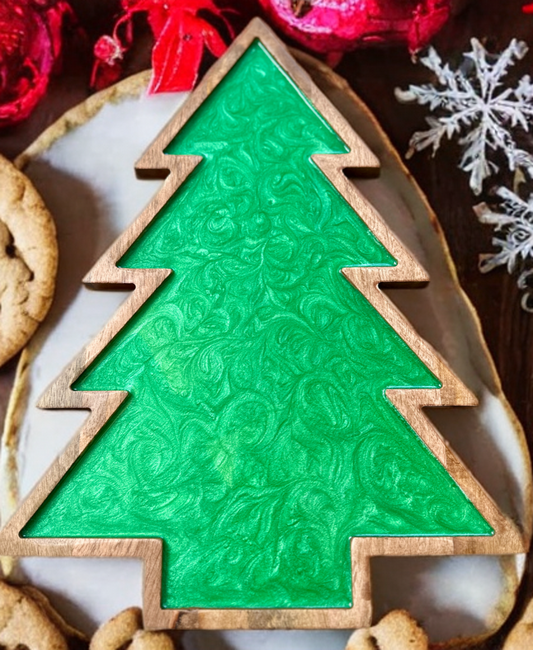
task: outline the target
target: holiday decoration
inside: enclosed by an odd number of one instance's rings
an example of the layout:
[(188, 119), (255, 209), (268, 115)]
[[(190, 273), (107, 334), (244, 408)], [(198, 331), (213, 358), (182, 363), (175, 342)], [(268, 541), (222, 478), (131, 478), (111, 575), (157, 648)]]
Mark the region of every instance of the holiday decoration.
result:
[(450, 14), (451, 0), (367, 0), (350, 0), (335, 3), (328, 0), (259, 0), (271, 21), (286, 34), (302, 45), (314, 51), (336, 56), (340, 53), (362, 46), (381, 44), (406, 43), (411, 52), (415, 52), (424, 47), (446, 22)]
[[(86, 411), (40, 410), (35, 404), (59, 372), (102, 328), (129, 295), (130, 290), (96, 291), (88, 289), (79, 281), (152, 199), (162, 182), (156, 179), (139, 182), (132, 173), (132, 164), (188, 98), (190, 93), (145, 94), (151, 76), (148, 70), (103, 91), (64, 114), (60, 120), (42, 134), (16, 162), (37, 185), (44, 200), (52, 206), (62, 255), (61, 280), (57, 289), (53, 317), (46, 320), (20, 356), (0, 448), (0, 521), (7, 521), (86, 418)], [(529, 531), (533, 502), (530, 497), (531, 467), (524, 434), (503, 393), (475, 311), (461, 287), (441, 229), (428, 203), (370, 110), (337, 74), (312, 57), (296, 54), (315, 83), (335, 99), (336, 106), (381, 161), (379, 176), (372, 179), (350, 175), (350, 182), (363, 191), (399, 239), (410, 244), (432, 280), (423, 291), (392, 289), (394, 300), (424, 338), (432, 337), (441, 356), (476, 388), (478, 407), (441, 409), (435, 413), (439, 429), (468, 467), (475, 464), (478, 477), (498, 504), (508, 504), (507, 514), (517, 521), (522, 531)], [(525, 566), (518, 557), (484, 556), (405, 558), (399, 562), (393, 557), (372, 564), (372, 600), (375, 619), (391, 609), (407, 609), (431, 637), (443, 640), (495, 632), (510, 613)], [(100, 625), (126, 607), (141, 606), (141, 563), (112, 559), (73, 558), (56, 560), (1, 557), (5, 577), (22, 575), (82, 612), (83, 618)], [(299, 632), (297, 643), (291, 632), (279, 632), (265, 639), (305, 650), (317, 640), (314, 630)], [(209, 634), (214, 645), (228, 638), (223, 631)], [(345, 632), (332, 632), (342, 645)], [(95, 146), (104, 136), (105, 147)]]
[(29, 0), (10, 0), (0, 3), (0, 74), (1, 78), (0, 99), (0, 126), (13, 125), (27, 118), (45, 94), (52, 73), (61, 53), (62, 39), (62, 27), (65, 17), (73, 18), (72, 9), (66, 0), (51, 0), (44, 2)]
[(499, 510), (422, 414), (421, 406), (476, 403), (472, 395), (378, 289), (378, 282), (426, 281), (426, 273), (341, 172), (346, 167), (368, 171), (378, 165), (376, 159), (267, 27), (254, 20), (145, 153), (137, 166), (149, 172), (171, 170), (161, 191), (86, 277), (89, 283), (135, 284), (135, 292), (95, 340), (75, 359), (44, 396), (42, 406), (92, 409), (92, 417), (5, 527), (0, 538), (0, 553), (142, 557), (145, 562), (145, 623), (152, 628), (353, 627), (370, 622), (369, 557), (375, 555), (518, 553), (525, 548), (520, 532)]
[(234, 34), (232, 28), (225, 16), (224, 11), (218, 8), (213, 0), (170, 0), (163, 2), (159, 0), (122, 0), (123, 14), (115, 25), (112, 36), (105, 35), (100, 38), (94, 47), (95, 63), (93, 69), (91, 83), (97, 89), (103, 88), (117, 81), (121, 73), (124, 53), (129, 49), (133, 42), (133, 17), (139, 13), (145, 13), (155, 39), (152, 55), (153, 76), (149, 89), (152, 93), (190, 90), (195, 85), (205, 48), (216, 57), (220, 57), (226, 49), (226, 44), (215, 26), (205, 18), (209, 15), (223, 24), (232, 38)]
[(420, 86), (411, 85), (407, 91), (396, 90), (397, 98), (403, 102), (416, 102), (422, 105), (427, 105), (434, 116), (426, 118), (430, 128), (425, 131), (415, 133), (411, 139), (408, 157), (415, 152), (431, 147), (434, 155), (439, 148), (443, 139), (457, 138), (464, 151), (458, 167), (470, 174), (470, 186), (477, 195), (481, 192), (484, 180), (499, 171), (499, 164), (494, 160), (497, 154), (502, 153), (510, 171), (523, 170), (533, 177), (533, 155), (519, 146), (514, 136), (515, 132), (527, 132), (533, 118), (533, 84), (528, 76), (523, 76), (515, 87), (504, 87), (503, 79), (512, 65), (524, 57), (528, 49), (525, 43), (514, 39), (500, 55), (490, 55), (477, 39), (471, 39), (472, 50), (464, 54), (463, 61), (459, 68), (452, 70), (448, 64), (444, 64), (435, 50), (430, 48), (428, 55), (419, 60), (437, 76), (437, 85), (427, 84)]
[(502, 200), (497, 208), (491, 209), (485, 203), (478, 205), (475, 209), (481, 222), (495, 226), (496, 235), (492, 241), (493, 245), (500, 249), (497, 253), (483, 255), (480, 260), (480, 270), (484, 273), (488, 272), (499, 266), (505, 266), (509, 273), (520, 271), (517, 283), (519, 288), (525, 291), (521, 304), (523, 309), (533, 312), (532, 287), (529, 283), (533, 275), (533, 195), (529, 196), (527, 200), (522, 199), (519, 195), (505, 187), (498, 187), (494, 193)]

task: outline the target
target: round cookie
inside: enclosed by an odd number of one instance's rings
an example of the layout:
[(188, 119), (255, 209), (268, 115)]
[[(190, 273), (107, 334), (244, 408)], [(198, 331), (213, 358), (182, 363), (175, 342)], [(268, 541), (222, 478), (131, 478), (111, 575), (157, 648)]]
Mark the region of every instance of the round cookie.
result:
[(38, 590), (32, 587), (19, 587), (0, 581), (0, 645), (7, 650), (22, 648), (29, 650), (72, 650), (86, 645), (86, 636), (67, 623), (52, 607), (47, 597)]
[(0, 367), (24, 346), (48, 311), (53, 296), (57, 266), (57, 244), (54, 222), (42, 199), (28, 178), (6, 159), (0, 156), (0, 288)]

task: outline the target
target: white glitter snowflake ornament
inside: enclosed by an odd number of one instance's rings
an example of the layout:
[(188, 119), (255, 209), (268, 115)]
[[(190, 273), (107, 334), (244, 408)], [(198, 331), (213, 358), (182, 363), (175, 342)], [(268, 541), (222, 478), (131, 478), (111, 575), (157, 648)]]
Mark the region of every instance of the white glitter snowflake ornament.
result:
[(526, 43), (513, 39), (507, 48), (499, 55), (490, 55), (478, 40), (471, 39), (472, 50), (464, 54), (462, 64), (454, 71), (448, 64), (444, 64), (434, 48), (430, 48), (427, 56), (420, 59), (421, 63), (436, 74), (436, 85), (426, 84), (421, 86), (411, 85), (408, 90), (396, 89), (396, 98), (402, 102), (414, 102), (428, 106), (433, 115), (425, 119), (431, 128), (413, 134), (407, 156), (431, 146), (434, 154), (439, 148), (443, 138), (451, 139), (456, 137), (464, 152), (458, 167), (470, 174), (470, 186), (477, 195), (481, 192), (484, 180), (500, 169), (493, 158), (500, 152), (507, 161), (509, 170), (522, 169), (533, 178), (533, 155), (519, 147), (514, 138), (514, 132), (520, 130), (527, 132), (533, 119), (533, 84), (528, 76), (522, 77), (514, 88), (505, 86), (502, 80), (511, 66), (524, 57), (528, 49)]
[(484, 203), (474, 207), (480, 221), (495, 226), (495, 236), (492, 241), (493, 245), (501, 250), (497, 252), (480, 256), (479, 268), (481, 272), (486, 273), (499, 266), (505, 265), (509, 273), (520, 271), (517, 282), (519, 288), (525, 290), (521, 304), (526, 311), (533, 312), (533, 263), (533, 193), (525, 200), (512, 191), (504, 187), (496, 189), (496, 194), (501, 200), (496, 209), (492, 209)]

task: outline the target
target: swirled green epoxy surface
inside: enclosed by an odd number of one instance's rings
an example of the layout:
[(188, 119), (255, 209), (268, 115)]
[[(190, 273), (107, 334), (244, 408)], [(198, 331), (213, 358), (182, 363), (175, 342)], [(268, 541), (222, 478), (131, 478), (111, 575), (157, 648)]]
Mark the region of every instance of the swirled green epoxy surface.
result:
[(128, 390), (130, 397), (58, 485), (22, 533), (30, 537), (156, 537), (164, 539), (162, 606), (167, 607), (344, 607), (351, 605), (350, 536), (487, 535), (493, 531), (383, 394), (388, 387), (437, 388), (440, 383), (340, 272), (343, 266), (395, 265), (395, 261), (310, 160), (311, 154), (343, 152), (347, 148), (299, 92), (258, 42), (253, 45), (169, 146), (167, 154), (200, 154), (205, 158), (122, 260), (121, 267), (173, 269), (170, 277), (112, 341), (74, 387), (78, 390)]

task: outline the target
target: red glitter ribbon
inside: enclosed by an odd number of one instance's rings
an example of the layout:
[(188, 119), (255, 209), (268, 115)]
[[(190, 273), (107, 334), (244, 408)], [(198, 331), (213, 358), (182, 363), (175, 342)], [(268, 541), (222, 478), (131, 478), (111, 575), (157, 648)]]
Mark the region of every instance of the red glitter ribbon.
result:
[(120, 77), (124, 53), (132, 46), (133, 38), (132, 20), (134, 15), (140, 12), (145, 12), (155, 39), (152, 55), (153, 74), (149, 88), (150, 93), (190, 90), (195, 85), (205, 48), (218, 58), (225, 52), (227, 46), (216, 27), (203, 16), (210, 15), (223, 24), (233, 39), (234, 33), (222, 10), (217, 7), (213, 0), (122, 0), (123, 15), (118, 20), (111, 36), (102, 36), (95, 45), (95, 64), (93, 70), (91, 84), (98, 89), (116, 81)]

